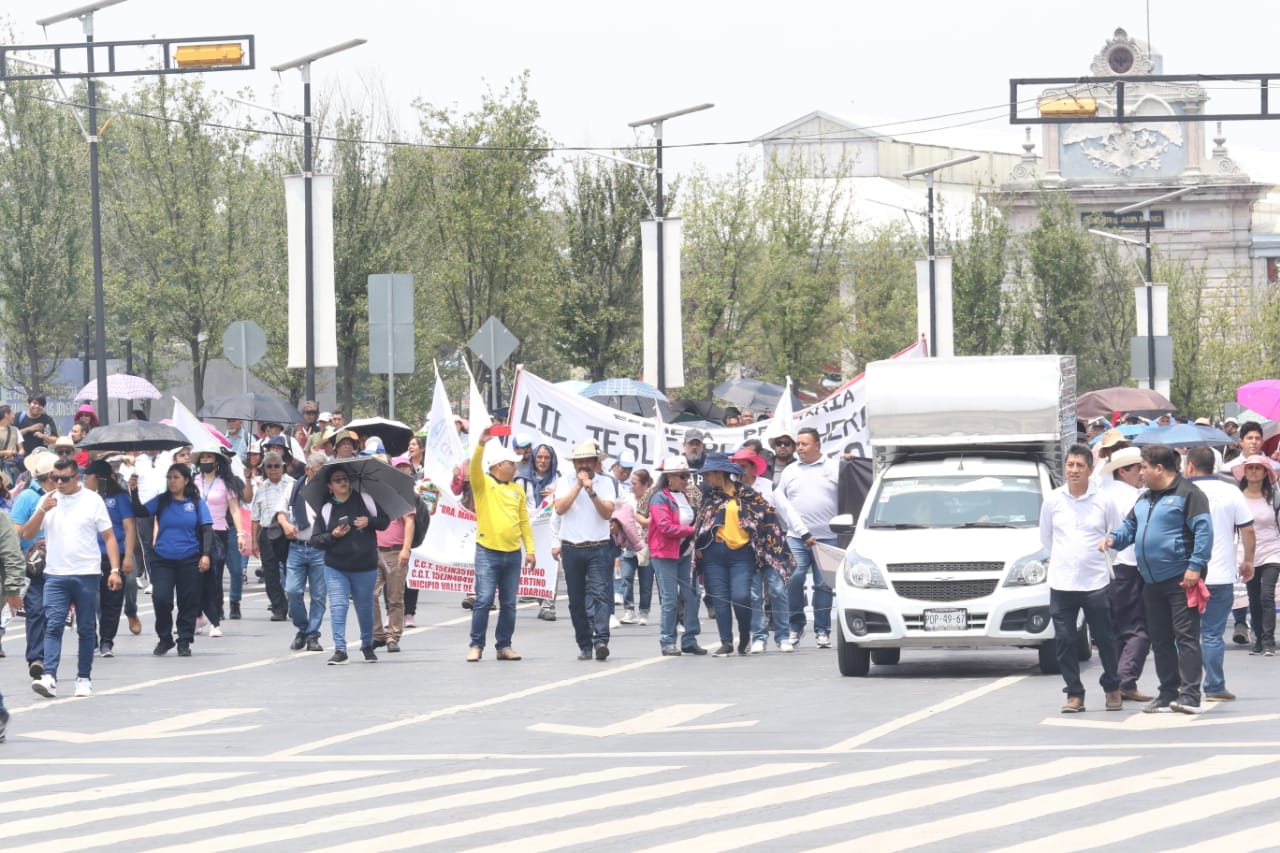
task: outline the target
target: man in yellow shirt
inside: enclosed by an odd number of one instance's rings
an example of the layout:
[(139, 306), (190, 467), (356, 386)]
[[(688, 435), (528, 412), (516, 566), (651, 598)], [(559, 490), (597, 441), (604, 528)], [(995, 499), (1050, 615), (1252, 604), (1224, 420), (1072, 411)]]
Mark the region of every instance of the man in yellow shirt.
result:
[(497, 591), (499, 600), (498, 618), (495, 633), (495, 647), (498, 660), (520, 660), (521, 656), (511, 646), (516, 619), (517, 593), (521, 568), (521, 545), (525, 549), (524, 564), (532, 568), (536, 561), (533, 538), (524, 490), (514, 479), (519, 455), (492, 438), (486, 428), (475, 445), (469, 469), (477, 520), (475, 560), (476, 600), (472, 610), (470, 645), (466, 658), (469, 663), (481, 660), (486, 638), (490, 607)]

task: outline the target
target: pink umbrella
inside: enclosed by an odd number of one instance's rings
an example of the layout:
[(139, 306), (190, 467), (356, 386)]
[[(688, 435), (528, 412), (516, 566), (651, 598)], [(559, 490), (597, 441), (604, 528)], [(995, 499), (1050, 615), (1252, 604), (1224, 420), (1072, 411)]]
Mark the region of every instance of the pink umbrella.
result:
[(202, 425), (226, 448), (231, 448), (232, 444), (231, 440), (222, 432), (215, 427), (205, 421)]
[[(112, 374), (107, 376), (107, 398), (130, 400), (137, 399), (159, 399), (163, 396), (155, 386), (144, 378), (128, 374)], [(73, 399), (78, 400), (97, 400), (97, 383), (95, 379), (89, 383), (78, 392)]]
[(1248, 383), (1238, 388), (1237, 393), (1237, 402), (1243, 406), (1273, 420), (1280, 420), (1280, 380), (1270, 379), (1263, 379)]

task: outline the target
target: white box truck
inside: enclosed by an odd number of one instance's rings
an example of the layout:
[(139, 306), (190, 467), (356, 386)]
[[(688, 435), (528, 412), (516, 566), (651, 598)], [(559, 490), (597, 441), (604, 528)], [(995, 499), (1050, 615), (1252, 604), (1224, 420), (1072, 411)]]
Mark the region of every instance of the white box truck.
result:
[[(1061, 356), (993, 356), (881, 361), (867, 365), (867, 421), (876, 474), (859, 517), (836, 516), (833, 531), (854, 534), (835, 582), (837, 598), (837, 648), (840, 673), (847, 676), (867, 676), (871, 664), (896, 665), (904, 648), (1036, 647), (1042, 672), (1058, 671), (1047, 580), (1047, 557), (1038, 538), (1039, 511), (1044, 498), (1061, 480), (1065, 451), (1075, 439), (1075, 359)], [(1090, 645), (1083, 632), (1079, 655), (1087, 660)]]

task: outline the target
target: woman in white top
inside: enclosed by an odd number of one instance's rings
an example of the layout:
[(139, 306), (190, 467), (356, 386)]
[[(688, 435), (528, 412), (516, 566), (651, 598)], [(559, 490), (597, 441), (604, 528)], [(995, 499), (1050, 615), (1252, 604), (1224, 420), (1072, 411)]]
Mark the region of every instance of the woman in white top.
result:
[(1247, 584), (1252, 623), (1254, 627), (1255, 639), (1250, 654), (1274, 657), (1276, 616), (1275, 595), (1277, 580), (1280, 575), (1280, 514), (1276, 507), (1275, 487), (1277, 472), (1266, 457), (1252, 454), (1235, 465), (1232, 470), (1237, 478), (1253, 518), (1256, 539), (1254, 576)]

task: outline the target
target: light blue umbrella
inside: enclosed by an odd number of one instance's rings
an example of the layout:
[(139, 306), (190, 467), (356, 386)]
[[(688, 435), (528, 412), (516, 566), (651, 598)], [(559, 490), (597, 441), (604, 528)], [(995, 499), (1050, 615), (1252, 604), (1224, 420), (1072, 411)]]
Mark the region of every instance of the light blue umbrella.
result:
[[(1143, 424), (1123, 424), (1114, 428), (1119, 430), (1125, 439), (1132, 440), (1137, 436), (1147, 431), (1149, 427)], [(1096, 444), (1111, 430), (1107, 430), (1095, 437), (1090, 442), (1091, 446)]]
[(1224, 446), (1233, 443), (1234, 439), (1215, 427), (1194, 424), (1178, 423), (1164, 427), (1148, 428), (1134, 439), (1135, 446), (1143, 446), (1161, 444), (1176, 448), (1210, 446)]
[(652, 385), (643, 381), (626, 378), (612, 378), (590, 384), (578, 393), (582, 396), (593, 399), (613, 397), (630, 397), (651, 399), (670, 402), (665, 394)]

